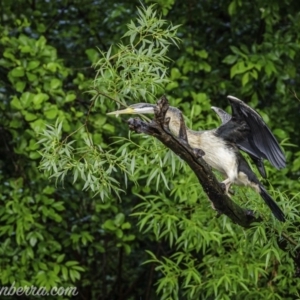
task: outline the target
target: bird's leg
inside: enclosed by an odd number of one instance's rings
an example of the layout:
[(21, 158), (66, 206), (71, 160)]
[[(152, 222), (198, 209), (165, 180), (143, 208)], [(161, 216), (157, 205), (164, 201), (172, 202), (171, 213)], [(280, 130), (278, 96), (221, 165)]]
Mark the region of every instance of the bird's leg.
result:
[(225, 190), (226, 194), (232, 194), (231, 190), (230, 192), (229, 189), (232, 183), (230, 179), (228, 178), (226, 179), (222, 182), (221, 181), (221, 186), (224, 192)]
[(221, 185), (222, 190), (229, 196), (233, 196), (235, 194), (233, 190), (229, 190), (231, 186), (232, 182), (233, 181), (228, 178), (226, 179), (220, 183)]

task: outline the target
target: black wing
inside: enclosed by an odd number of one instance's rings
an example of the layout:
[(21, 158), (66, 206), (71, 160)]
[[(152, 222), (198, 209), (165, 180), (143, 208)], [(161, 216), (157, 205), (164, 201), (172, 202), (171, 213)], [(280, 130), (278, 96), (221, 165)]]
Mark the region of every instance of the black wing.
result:
[(214, 107), (211, 107), (218, 115), (221, 120), (222, 124), (223, 125), (227, 123), (227, 122), (231, 120), (232, 116), (225, 111), (220, 108), (216, 107), (212, 106)]
[(276, 139), (259, 114), (253, 109), (237, 98), (232, 96), (228, 96), (232, 110), (232, 119), (217, 129), (217, 133), (225, 139), (236, 143), (238, 147), (249, 153), (257, 158), (263, 158), (269, 160), (273, 166), (279, 169), (285, 167), (286, 163), (285, 157)]
[[(243, 136), (250, 133), (250, 129), (248, 125), (244, 122), (237, 123), (231, 122), (226, 126), (222, 126), (217, 130), (217, 134), (223, 138), (228, 141), (233, 142), (237, 145), (239, 149), (245, 152), (249, 155), (253, 162), (256, 166), (260, 173), (263, 178), (266, 178), (266, 173), (263, 162), (263, 158), (259, 157), (254, 153), (257, 151), (253, 151), (251, 145), (247, 144), (247, 140), (244, 139)], [(220, 108), (216, 107), (211, 108), (217, 113), (220, 118), (223, 125), (227, 123), (231, 120), (232, 116)], [(239, 134), (242, 133), (242, 136)]]

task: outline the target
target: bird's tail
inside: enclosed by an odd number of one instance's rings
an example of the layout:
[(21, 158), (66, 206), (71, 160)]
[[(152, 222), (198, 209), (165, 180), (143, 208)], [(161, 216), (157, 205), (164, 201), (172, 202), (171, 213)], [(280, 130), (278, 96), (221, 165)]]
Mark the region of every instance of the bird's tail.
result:
[(265, 202), (269, 207), (274, 215), (279, 221), (284, 222), (285, 222), (285, 216), (281, 209), (279, 207), (272, 198), (267, 192), (265, 188), (261, 185), (260, 186), (260, 194), (262, 198), (263, 198)]

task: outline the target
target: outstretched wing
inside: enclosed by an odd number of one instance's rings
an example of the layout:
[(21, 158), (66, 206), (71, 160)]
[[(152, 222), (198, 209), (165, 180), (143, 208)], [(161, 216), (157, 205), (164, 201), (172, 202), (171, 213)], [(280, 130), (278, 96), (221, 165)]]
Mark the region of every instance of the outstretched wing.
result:
[(222, 125), (226, 124), (227, 122), (231, 120), (232, 116), (222, 109), (217, 107), (212, 106), (211, 108), (216, 112), (220, 119), (222, 123)]
[(239, 99), (232, 96), (228, 96), (229, 101), (232, 109), (232, 118), (217, 129), (217, 134), (221, 136), (226, 140), (236, 143), (239, 148), (247, 152), (256, 158), (268, 159), (273, 166), (279, 169), (285, 167), (286, 164), (285, 157), (276, 139), (259, 114), (253, 109)]
[[(242, 136), (250, 132), (250, 128), (248, 126), (245, 122), (241, 122), (238, 124), (234, 122), (230, 122), (227, 126), (219, 128), (217, 132), (219, 136), (228, 141), (233, 142), (237, 145), (239, 149), (245, 152), (249, 155), (253, 162), (256, 166), (260, 173), (263, 178), (266, 178), (266, 173), (263, 162), (263, 158), (256, 155), (251, 146), (246, 139), (240, 136), (240, 132), (242, 132)], [(223, 125), (227, 123), (231, 120), (232, 116), (220, 108), (216, 107), (211, 107), (218, 115), (221, 120), (222, 124)]]

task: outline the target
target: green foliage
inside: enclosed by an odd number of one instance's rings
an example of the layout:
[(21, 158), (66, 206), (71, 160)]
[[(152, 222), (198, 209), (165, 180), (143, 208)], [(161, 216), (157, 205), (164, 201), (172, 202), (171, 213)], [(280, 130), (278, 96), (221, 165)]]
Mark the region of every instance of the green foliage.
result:
[[(167, 83), (166, 74), (167, 67), (163, 64), (168, 61), (166, 54), (170, 41), (175, 44), (178, 39), (175, 35), (178, 26), (163, 28), (167, 21), (156, 17), (156, 13), (151, 6), (147, 8), (138, 9), (137, 27), (132, 21), (128, 26), (128, 30), (123, 37), (130, 37), (129, 45), (119, 44), (117, 54), (111, 55), (111, 46), (106, 54), (102, 52), (102, 57), (96, 64), (98, 70), (94, 84), (94, 90), (98, 91), (90, 107), (89, 113), (93, 105), (97, 105), (99, 100), (102, 104), (104, 99), (116, 97), (117, 102), (126, 103), (126, 99), (131, 98), (137, 99), (141, 96), (145, 97), (147, 92), (153, 98), (162, 88), (163, 83)], [(95, 146), (92, 138), (87, 129), (89, 114), (84, 124), (64, 139), (61, 139), (63, 123), (56, 123), (55, 127), (50, 126), (42, 132), (39, 144), (43, 145), (41, 152), (43, 157), (40, 168), (55, 178), (63, 182), (69, 172), (73, 172), (73, 184), (80, 178), (84, 181), (83, 190), (91, 189), (95, 197), (98, 193), (104, 202), (113, 192), (120, 198), (119, 182), (111, 175), (118, 171), (123, 171), (125, 178), (125, 183), (135, 168), (134, 153), (126, 153), (127, 149), (123, 148), (122, 156), (117, 156), (110, 151), (104, 151), (101, 146)], [(162, 169), (152, 172), (147, 182), (148, 183), (156, 176), (157, 188), (161, 177), (167, 186), (167, 181)], [(75, 140), (68, 141), (71, 135), (80, 132), (84, 137), (84, 146), (74, 144)], [(56, 86), (57, 82), (51, 79), (51, 87)], [(162, 168), (162, 161), (159, 166)]]
[(119, 43), (114, 51), (110, 48), (106, 53), (101, 52), (102, 58), (94, 65), (98, 69), (94, 83), (94, 90), (99, 91), (95, 96), (96, 104), (99, 99), (102, 104), (109, 96), (125, 104), (127, 100), (138, 99), (140, 98), (145, 99), (155, 100), (158, 94), (162, 94), (164, 85), (170, 81), (166, 76), (168, 57), (166, 56), (168, 49), (171, 44), (177, 45), (178, 39), (176, 36), (177, 29), (180, 25), (174, 26), (169, 25), (166, 29), (166, 21), (157, 16), (157, 12), (153, 10), (153, 6), (138, 8), (138, 16), (136, 22), (131, 21), (128, 25), (128, 31), (124, 34), (123, 38), (129, 37), (129, 44)]
[[(86, 190), (90, 189), (95, 195), (99, 194), (102, 201), (114, 192), (118, 197), (121, 190), (119, 187), (119, 183), (112, 175), (118, 170), (124, 171), (124, 177), (131, 173), (127, 170), (127, 166), (122, 159), (117, 157), (109, 152), (105, 152), (99, 145), (96, 147), (88, 134), (84, 140), (84, 145), (78, 146), (74, 144), (75, 140), (67, 142), (68, 137), (61, 142), (62, 127), (62, 123), (56, 123), (55, 127), (48, 125), (48, 128), (42, 132), (38, 144), (44, 145), (41, 151), (42, 155), (42, 160), (39, 167), (52, 175), (48, 178), (56, 178), (56, 184), (58, 180), (63, 182), (68, 173), (73, 172), (73, 185), (77, 180), (79, 176), (84, 183), (82, 190)], [(84, 131), (81, 133), (84, 135)]]
[[(3, 139), (1, 154), (8, 159), (7, 163), (1, 162), (3, 169), (1, 176), (3, 184), (1, 198), (2, 204), (0, 213), (2, 225), (0, 235), (2, 240), (1, 253), (1, 285), (15, 284), (17, 286), (31, 285), (44, 286), (47, 290), (59, 284), (63, 286), (73, 285), (80, 278), (84, 268), (80, 266), (78, 261), (70, 259), (61, 253), (63, 245), (56, 241), (55, 237), (64, 222), (65, 203), (57, 198), (55, 189), (47, 182), (47, 178), (40, 175), (37, 169), (38, 163), (36, 159), (40, 158), (37, 134), (45, 128), (45, 123), (59, 116), (64, 122), (64, 128), (69, 128), (68, 121), (75, 116), (60, 109), (75, 99), (75, 94), (72, 90), (62, 89), (62, 83), (70, 73), (58, 58), (55, 48), (47, 44), (46, 38), (41, 36), (37, 39), (30, 38), (22, 33), (23, 26), (27, 26), (28, 22), (24, 21), (20, 24), (20, 30), (12, 36), (7, 28), (3, 33), (0, 42), (0, 46), (3, 51), (3, 57), (0, 61), (1, 70), (7, 71), (7, 77), (2, 82), (1, 98), (2, 98), (1, 112)], [(4, 98), (5, 92), (10, 97), (10, 101)]]
[[(0, 115), (1, 121), (0, 158), (1, 200), (0, 213), (0, 245), (1, 285), (23, 285), (77, 287), (80, 293), (76, 299), (271, 299), (299, 299), (299, 280), (294, 277), (295, 269), (292, 258), (298, 246), (299, 196), (300, 136), (297, 127), (299, 116), (299, 4), (295, 1), (195, 1), (149, 1), (157, 6), (135, 8), (141, 3), (123, 0), (117, 4), (110, 1), (45, 2), (5, 1), (1, 2), (0, 54)], [(223, 216), (217, 217), (191, 170), (177, 157), (153, 138), (128, 133), (128, 129), (119, 119), (104, 115), (117, 106), (135, 102), (154, 101), (165, 92), (172, 104), (184, 112), (188, 126), (196, 130), (217, 127), (219, 122), (211, 109), (212, 105), (226, 108), (228, 104), (225, 96), (229, 94), (239, 97), (257, 109), (281, 142), (287, 156), (288, 167), (278, 171), (266, 164), (269, 181), (263, 183), (288, 216), (288, 222), (280, 225), (253, 191), (235, 186), (234, 201), (259, 213), (265, 221), (245, 231)]]

